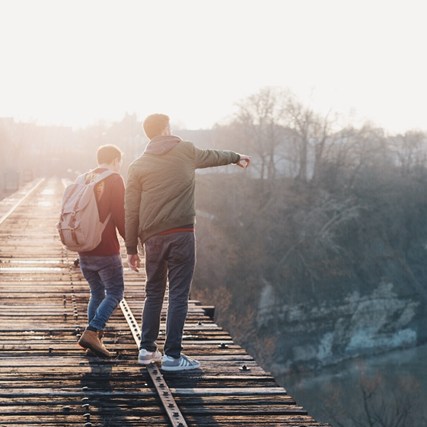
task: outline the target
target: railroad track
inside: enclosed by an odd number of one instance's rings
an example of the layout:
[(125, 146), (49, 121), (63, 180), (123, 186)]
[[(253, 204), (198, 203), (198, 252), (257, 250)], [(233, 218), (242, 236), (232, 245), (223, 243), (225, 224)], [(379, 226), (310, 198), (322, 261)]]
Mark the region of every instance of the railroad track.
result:
[[(139, 322), (144, 295), (143, 276), (125, 268), (125, 298), (108, 323), (105, 336), (106, 347), (115, 355), (110, 361), (87, 356), (76, 343), (85, 326), (88, 287), (78, 267), (73, 264), (77, 254), (67, 252), (60, 242), (55, 229), (64, 187), (60, 179), (50, 178), (32, 182), (10, 197), (0, 202), (0, 426), (113, 426), (117, 427), (148, 426), (308, 426), (325, 426), (312, 418), (242, 348), (235, 344), (229, 334), (213, 322), (200, 302), (191, 300), (183, 343), (186, 353), (202, 361), (201, 369), (182, 373), (162, 373), (155, 364), (143, 368), (136, 361), (140, 333)], [(161, 325), (164, 332), (164, 311)]]

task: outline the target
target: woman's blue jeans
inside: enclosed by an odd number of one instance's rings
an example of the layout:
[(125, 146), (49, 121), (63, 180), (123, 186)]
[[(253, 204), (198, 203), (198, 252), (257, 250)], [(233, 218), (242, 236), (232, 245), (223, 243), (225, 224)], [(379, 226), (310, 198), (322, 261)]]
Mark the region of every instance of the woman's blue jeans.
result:
[(140, 347), (153, 352), (157, 349), (156, 341), (159, 334), (161, 312), (168, 278), (169, 283), (169, 300), (166, 325), (166, 338), (164, 348), (164, 354), (179, 359), (181, 352), (183, 331), (188, 309), (188, 301), (195, 264), (195, 237), (194, 232), (178, 232), (165, 235), (157, 235), (150, 238), (144, 243), (147, 281), (146, 282), (146, 297), (144, 305), (142, 320), (142, 334)]
[(116, 309), (123, 297), (124, 291), (123, 268), (122, 261), (120, 255), (102, 256), (86, 256), (80, 255), (80, 267), (82, 272), (90, 287), (90, 297), (87, 309), (88, 320), (90, 328), (96, 330), (104, 330), (106, 324), (115, 309)]

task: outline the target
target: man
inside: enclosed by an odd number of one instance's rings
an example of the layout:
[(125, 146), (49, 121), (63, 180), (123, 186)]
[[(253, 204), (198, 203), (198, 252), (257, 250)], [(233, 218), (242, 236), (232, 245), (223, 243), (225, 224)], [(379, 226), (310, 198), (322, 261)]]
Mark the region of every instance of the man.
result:
[[(194, 232), (195, 214), (194, 201), (195, 179), (195, 169), (230, 164), (234, 163), (241, 167), (249, 166), (250, 157), (230, 151), (208, 150), (198, 149), (191, 143), (171, 134), (168, 115), (154, 114), (146, 118), (143, 125), (145, 133), (150, 140), (142, 156), (133, 162), (129, 167), (125, 198), (126, 248), (128, 255), (128, 262), (131, 269), (138, 271), (140, 261), (137, 250), (138, 237), (145, 247), (146, 293), (142, 324), (142, 334), (138, 359), (142, 365), (162, 361), (162, 369), (166, 371), (179, 371), (199, 368), (200, 363), (182, 354), (182, 338), (184, 325), (188, 309), (188, 301), (195, 263), (195, 239)], [(159, 333), (161, 312), (166, 286), (167, 278), (169, 282), (169, 299), (164, 350), (164, 356), (158, 351), (156, 342)]]
[(110, 353), (101, 341), (105, 325), (123, 297), (124, 290), (123, 269), (120, 253), (120, 246), (116, 232), (116, 228), (122, 237), (125, 238), (124, 211), (124, 195), (125, 191), (123, 179), (119, 173), (122, 162), (122, 154), (119, 148), (113, 145), (103, 145), (97, 151), (98, 168), (86, 174), (85, 179), (87, 183), (93, 181), (96, 176), (109, 170), (113, 173), (97, 184), (95, 188), (99, 214), (101, 221), (108, 221), (102, 235), (101, 243), (94, 250), (79, 253), (79, 261), (81, 270), (90, 287), (90, 298), (87, 310), (89, 324), (79, 340), (79, 345), (100, 357), (106, 358), (110, 357)]

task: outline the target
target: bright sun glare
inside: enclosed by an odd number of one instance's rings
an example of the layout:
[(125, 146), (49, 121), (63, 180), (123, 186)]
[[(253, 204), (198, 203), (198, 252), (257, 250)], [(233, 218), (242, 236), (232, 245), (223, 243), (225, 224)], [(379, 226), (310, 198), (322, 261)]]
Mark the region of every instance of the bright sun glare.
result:
[(127, 113), (144, 116), (154, 111), (163, 111), (188, 128), (209, 127), (234, 113), (235, 103), (266, 86), (277, 86), (290, 89), (304, 102), (323, 114), (332, 110), (359, 120), (369, 119), (390, 131), (403, 131), (409, 128), (427, 128), (422, 106), (427, 96), (425, 78), (427, 67), (422, 55), (427, 32), (420, 3), (413, 0), (402, 2), (375, 1), (303, 0), (298, 2), (283, 0), (214, 0), (148, 1), (111, 1), (5, 0), (0, 3), (2, 62), (0, 84), (0, 116), (35, 121), (44, 124), (62, 124), (81, 128), (101, 119), (119, 120)]

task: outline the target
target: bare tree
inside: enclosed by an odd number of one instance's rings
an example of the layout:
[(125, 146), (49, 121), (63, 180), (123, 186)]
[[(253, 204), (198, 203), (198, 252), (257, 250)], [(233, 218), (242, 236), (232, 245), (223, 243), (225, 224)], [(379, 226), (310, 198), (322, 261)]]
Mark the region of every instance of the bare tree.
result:
[(316, 180), (320, 172), (322, 162), (329, 147), (329, 143), (332, 143), (331, 134), (331, 124), (327, 116), (323, 117), (317, 114), (312, 110), (304, 106), (293, 98), (289, 98), (287, 103), (286, 110), (287, 120), (289, 128), (293, 130), (293, 144), (297, 152), (298, 166), (298, 172), (296, 177), (299, 181), (304, 182), (311, 180)]
[(255, 95), (251, 96), (239, 104), (239, 111), (237, 115), (237, 120), (242, 138), (247, 142), (249, 152), (255, 154), (254, 168), (258, 171), (260, 178), (270, 180), (276, 178), (278, 171), (278, 163), (283, 160), (286, 153), (282, 150), (285, 138), (286, 113), (286, 104), (289, 97), (289, 93), (284, 91), (278, 91), (271, 88), (265, 88)]
[(396, 162), (400, 169), (402, 174), (407, 176), (413, 173), (421, 167), (426, 165), (427, 159), (427, 138), (426, 134), (418, 131), (409, 131), (402, 135), (398, 135), (394, 137), (390, 138), (391, 147), (396, 157)]
[(390, 149), (387, 145), (387, 140), (382, 129), (375, 128), (366, 123), (362, 128), (358, 129), (350, 127), (341, 130), (330, 137), (333, 143), (329, 145), (328, 150), (323, 160), (327, 163), (330, 169), (329, 172), (333, 171), (334, 178), (340, 180), (339, 184), (343, 188), (352, 188), (357, 180), (364, 176), (365, 170), (377, 171), (381, 173), (389, 166), (393, 165), (392, 153)]
[(289, 91), (264, 88), (258, 93), (248, 98), (243, 102), (239, 104), (239, 111), (237, 115), (237, 120), (240, 125), (241, 134), (248, 142), (250, 152), (257, 154), (254, 166), (258, 171), (260, 178), (269, 180), (274, 179), (279, 175), (293, 176), (298, 180), (305, 183), (311, 180), (316, 180), (321, 170), (323, 160), (332, 144), (331, 131), (331, 123), (328, 116), (322, 117), (298, 101)]
[(424, 424), (420, 422), (421, 414), (420, 400), (413, 397), (414, 390), (419, 389), (419, 385), (414, 377), (400, 377), (397, 384), (387, 384), (381, 375), (369, 376), (362, 373), (359, 379), (359, 383), (355, 385), (353, 399), (349, 402), (344, 403), (340, 397), (345, 391), (335, 387), (329, 395), (329, 399), (323, 405), (323, 410), (330, 422), (337, 427), (411, 427)]

